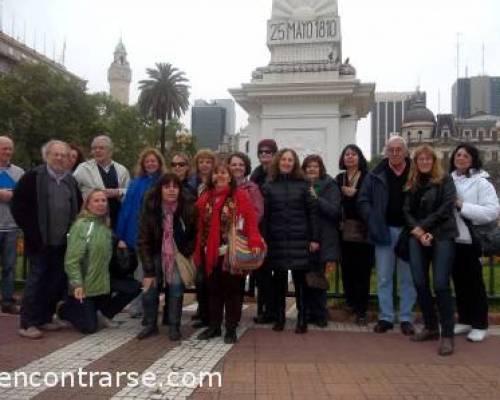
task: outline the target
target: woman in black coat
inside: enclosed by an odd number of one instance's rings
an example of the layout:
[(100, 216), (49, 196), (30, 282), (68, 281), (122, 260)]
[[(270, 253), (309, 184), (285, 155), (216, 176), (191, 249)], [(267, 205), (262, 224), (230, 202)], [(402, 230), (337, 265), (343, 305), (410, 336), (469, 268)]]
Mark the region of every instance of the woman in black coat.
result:
[(319, 235), (317, 227), (317, 202), (311, 193), (310, 186), (304, 179), (297, 154), (292, 149), (282, 149), (274, 158), (270, 171), (270, 181), (263, 186), (264, 206), (264, 215), (262, 223), (263, 231), (268, 247), (268, 264), (273, 270), (273, 283), (276, 318), (273, 330), (281, 332), (284, 328), (288, 270), (292, 270), (298, 314), (296, 333), (304, 333), (308, 330), (305, 314), (305, 275), (310, 269), (310, 253), (319, 250)]
[[(403, 210), (410, 236), (409, 245), (410, 267), (417, 292), (418, 300), (424, 319), (424, 329), (412, 336), (411, 340), (419, 342), (424, 341), (442, 339), (437, 353), (443, 356), (452, 354), (454, 349), (454, 302), (452, 297), (450, 281), (455, 253), (454, 239), (458, 236), (458, 232), (454, 212), (457, 195), (453, 179), (443, 172), (440, 161), (430, 145), (423, 145), (414, 150), (413, 161), (406, 186), (407, 194)], [(432, 283), (437, 302), (439, 317), (439, 324), (430, 285), (429, 270), (432, 263)]]
[(160, 291), (164, 290), (168, 297), (169, 337), (173, 342), (181, 339), (180, 326), (182, 311), (184, 288), (175, 256), (177, 250), (186, 258), (190, 257), (194, 251), (197, 228), (197, 212), (193, 203), (182, 190), (182, 184), (178, 176), (172, 173), (164, 174), (146, 195), (139, 223), (138, 242), (138, 249), (144, 272), (143, 288), (144, 328), (138, 335), (138, 339), (143, 339), (158, 333), (157, 320)]
[(343, 229), (341, 233), (341, 258), (342, 280), (348, 310), (356, 315), (356, 323), (363, 326), (367, 324), (367, 311), (369, 300), (370, 283), (371, 273), (374, 262), (374, 247), (368, 243), (367, 232), (364, 222), (358, 213), (356, 205), (360, 186), (368, 172), (367, 162), (361, 150), (358, 146), (352, 144), (347, 146), (343, 149), (339, 162), (339, 169), (344, 171), (335, 178), (341, 190), (342, 196), (342, 203), (341, 216)]
[[(327, 272), (333, 271), (340, 256), (339, 231), (338, 232), (341, 201), (341, 194), (337, 184), (327, 173), (322, 158), (318, 155), (310, 155), (303, 160), (302, 169), (311, 185), (311, 193), (317, 198), (318, 208), (318, 218), (320, 245), (320, 251), (312, 254), (311, 261), (312, 271), (323, 275)], [(315, 324), (320, 327), (327, 327), (327, 311), (326, 307), (327, 299), (327, 290), (310, 287), (306, 287), (306, 305), (307, 321)]]

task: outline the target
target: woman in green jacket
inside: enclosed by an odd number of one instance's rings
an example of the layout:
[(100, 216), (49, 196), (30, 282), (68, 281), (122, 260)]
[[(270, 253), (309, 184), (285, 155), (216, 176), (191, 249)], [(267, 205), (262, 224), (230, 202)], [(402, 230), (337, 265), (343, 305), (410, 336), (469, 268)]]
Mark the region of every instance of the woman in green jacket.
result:
[(69, 289), (68, 299), (60, 305), (57, 312), (60, 319), (70, 322), (78, 330), (83, 333), (95, 333), (99, 325), (106, 325), (104, 321), (113, 317), (113, 298), (109, 298), (110, 286), (109, 264), (112, 256), (112, 244), (111, 231), (108, 226), (108, 200), (103, 190), (93, 190), (86, 199), (79, 217), (69, 231), (65, 261), (65, 271), (68, 277)]

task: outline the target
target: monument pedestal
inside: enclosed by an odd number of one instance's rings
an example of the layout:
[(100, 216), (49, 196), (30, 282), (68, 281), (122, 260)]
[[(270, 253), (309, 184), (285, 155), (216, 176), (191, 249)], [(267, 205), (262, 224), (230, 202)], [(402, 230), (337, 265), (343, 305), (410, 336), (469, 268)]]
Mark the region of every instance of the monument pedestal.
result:
[[(287, 147), (295, 149), (301, 158), (310, 154), (321, 154), (329, 173), (334, 174), (338, 169), (338, 161), (342, 147), (356, 141), (357, 121), (368, 114), (374, 98), (375, 84), (364, 84), (355, 78), (355, 69), (347, 63), (341, 64), (340, 20), (336, 12), (337, 6), (334, 0), (324, 1), (319, 12), (314, 7), (295, 0), (293, 8), (288, 0), (274, 0), (273, 5), (273, 17), (268, 24), (268, 45), (271, 51), (271, 61), (268, 66), (256, 69), (253, 73), (251, 82), (229, 92), (249, 115), (247, 132), (250, 141), (249, 154), (255, 166), (257, 159), (257, 144), (261, 139), (274, 138), (280, 148)], [(328, 14), (320, 14), (322, 9)]]

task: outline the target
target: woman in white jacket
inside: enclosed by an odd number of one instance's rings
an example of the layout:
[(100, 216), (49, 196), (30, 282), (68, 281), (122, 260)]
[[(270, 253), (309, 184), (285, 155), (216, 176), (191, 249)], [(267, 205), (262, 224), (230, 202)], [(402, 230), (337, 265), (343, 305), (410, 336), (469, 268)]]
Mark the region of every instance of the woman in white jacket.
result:
[(454, 151), (451, 157), (450, 170), (457, 190), (456, 213), (456, 218), (459, 235), (456, 239), (456, 254), (453, 269), (453, 280), (455, 289), (458, 318), (458, 322), (455, 326), (455, 334), (468, 334), (467, 339), (473, 342), (481, 342), (486, 336), (488, 325), (488, 302), (482, 272), (482, 264), (473, 246), (468, 224), (479, 225), (489, 223), (498, 219), (500, 212), (499, 200), (494, 187), (487, 179), (490, 175), (481, 169), (482, 165), (478, 151), (474, 146), (467, 144), (460, 144)]

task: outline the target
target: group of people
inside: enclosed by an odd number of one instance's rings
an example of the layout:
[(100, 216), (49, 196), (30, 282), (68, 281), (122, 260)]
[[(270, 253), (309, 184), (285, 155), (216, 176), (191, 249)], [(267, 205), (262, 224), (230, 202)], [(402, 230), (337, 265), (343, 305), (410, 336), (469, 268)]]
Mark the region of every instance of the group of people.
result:
[[(236, 343), (248, 273), (232, 265), (228, 256), (232, 230), (239, 229), (247, 238), (250, 251), (255, 257), (267, 252), (263, 266), (250, 274), (251, 287), (257, 286), (257, 324), (271, 324), (275, 332), (285, 328), (289, 270), (293, 279), (297, 312), (296, 334), (307, 333), (308, 325), (327, 326), (327, 292), (317, 281), (340, 265), (347, 309), (359, 325), (366, 325), (372, 267), (376, 267), (379, 318), (373, 330), (378, 333), (388, 332), (398, 320), (402, 333), (414, 341), (439, 340), (439, 355), (453, 354), (455, 334), (467, 333), (470, 341), (484, 340), (488, 325), (488, 307), (481, 264), (470, 226), (496, 221), (500, 213), (498, 197), (482, 168), (478, 150), (469, 144), (459, 144), (450, 160), (450, 174), (446, 174), (434, 150), (426, 144), (417, 148), (410, 157), (405, 140), (397, 135), (388, 139), (384, 158), (371, 172), (360, 148), (350, 144), (343, 149), (339, 162), (340, 175), (330, 177), (320, 155), (308, 155), (301, 164), (293, 148), (278, 149), (276, 142), (268, 138), (258, 143), (259, 166), (252, 171), (248, 155), (238, 152), (222, 159), (210, 150), (200, 150), (192, 161), (185, 153), (171, 153), (169, 166), (157, 150), (149, 147), (140, 154), (132, 181), (126, 168), (112, 159), (113, 145), (108, 135), (99, 135), (91, 142), (91, 159), (85, 161), (78, 148), (54, 139), (41, 149), (45, 163), (27, 172), (11, 164), (13, 140), (0, 136), (0, 243), (3, 253), (2, 288), (2, 312), (17, 312), (13, 296), (13, 265), (15, 261), (17, 228), (24, 232), (25, 251), (31, 263), (22, 301), (20, 335), (32, 339), (43, 337), (43, 331), (57, 330), (70, 324), (83, 333), (93, 333), (100, 327), (116, 327), (113, 317), (129, 303), (133, 316), (143, 316), (139, 340), (158, 333), (159, 295), (164, 292), (163, 323), (169, 326), (169, 339), (179, 340), (185, 285), (180, 268), (183, 261), (196, 265), (196, 294), (198, 305), (194, 326), (206, 328), (197, 336), (201, 341), (220, 336), (225, 323), (225, 343)], [(417, 299), (423, 315), (424, 328), (416, 333), (413, 324), (413, 309)], [(399, 318), (393, 303), (393, 275), (396, 270), (399, 282)], [(459, 322), (454, 321), (455, 305), (449, 281), (453, 280)], [(432, 288), (438, 305), (436, 313)]]

